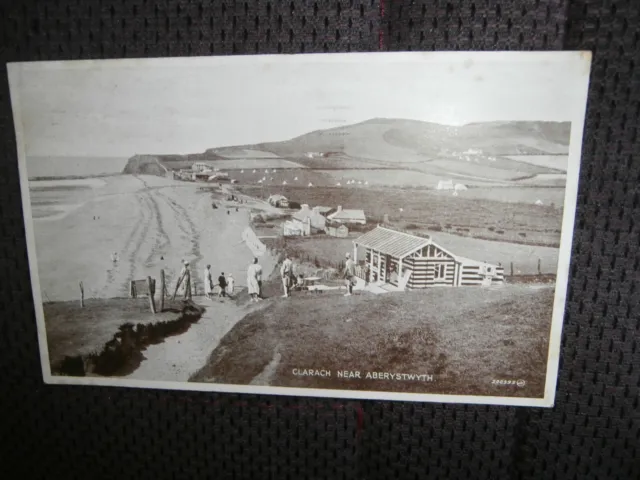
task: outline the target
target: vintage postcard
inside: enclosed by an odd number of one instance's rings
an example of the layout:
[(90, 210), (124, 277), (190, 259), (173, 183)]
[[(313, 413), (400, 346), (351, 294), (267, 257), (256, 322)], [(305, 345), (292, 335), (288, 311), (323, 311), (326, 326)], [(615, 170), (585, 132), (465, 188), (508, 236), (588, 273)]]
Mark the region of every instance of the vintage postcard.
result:
[(371, 53), (13, 63), (8, 69), (16, 133), (25, 225), (44, 379), (45, 383), (119, 386), (349, 398), (540, 406), (553, 405), (569, 269), (591, 56), (589, 52)]

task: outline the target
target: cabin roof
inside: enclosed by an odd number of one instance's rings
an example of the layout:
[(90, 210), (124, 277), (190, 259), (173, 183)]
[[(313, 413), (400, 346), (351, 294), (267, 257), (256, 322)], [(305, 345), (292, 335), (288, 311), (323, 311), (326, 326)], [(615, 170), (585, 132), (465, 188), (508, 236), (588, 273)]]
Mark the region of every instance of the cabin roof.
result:
[(334, 220), (338, 219), (349, 220), (362, 220), (366, 221), (366, 217), (364, 211), (360, 209), (342, 209), (330, 214), (328, 218)]
[(366, 233), (354, 241), (358, 245), (378, 251), (382, 253), (390, 255), (397, 258), (402, 258), (432, 243), (430, 238), (420, 237), (406, 233), (378, 226), (373, 230)]

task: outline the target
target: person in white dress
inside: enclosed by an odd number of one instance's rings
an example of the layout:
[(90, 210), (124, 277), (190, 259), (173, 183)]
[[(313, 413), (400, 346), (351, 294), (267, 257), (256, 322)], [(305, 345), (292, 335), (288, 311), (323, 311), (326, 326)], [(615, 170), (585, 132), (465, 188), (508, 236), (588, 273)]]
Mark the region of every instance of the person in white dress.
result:
[(258, 259), (256, 257), (253, 262), (249, 267), (247, 273), (247, 280), (248, 292), (251, 298), (251, 301), (258, 302), (261, 292), (260, 291), (260, 287), (262, 272), (262, 267), (258, 263)]
[(233, 295), (234, 290), (235, 286), (235, 280), (231, 272), (227, 276), (227, 291), (229, 296)]
[(205, 296), (210, 299), (213, 292), (214, 285), (211, 271), (211, 265), (207, 265), (204, 272), (204, 275), (203, 284), (204, 282)]

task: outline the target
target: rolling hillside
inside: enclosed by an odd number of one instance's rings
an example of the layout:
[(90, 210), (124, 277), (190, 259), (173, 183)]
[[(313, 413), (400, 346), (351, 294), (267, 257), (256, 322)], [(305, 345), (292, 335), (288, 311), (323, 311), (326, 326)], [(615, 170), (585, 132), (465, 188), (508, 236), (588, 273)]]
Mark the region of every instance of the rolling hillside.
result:
[[(458, 127), (411, 120), (376, 118), (359, 123), (330, 129), (314, 131), (286, 141), (208, 149), (206, 152), (190, 155), (161, 155), (132, 157), (125, 169), (125, 174), (142, 169), (146, 172), (158, 171), (158, 162), (169, 168), (188, 167), (193, 161), (200, 160), (284, 158), (313, 169), (397, 168), (422, 172), (444, 178), (474, 179), (487, 182), (520, 180), (540, 175), (565, 173), (570, 130), (569, 122), (500, 122), (474, 123)], [(546, 163), (525, 161), (527, 156), (548, 156)], [(557, 165), (553, 160), (557, 156)]]
[[(407, 168), (437, 175), (475, 176), (489, 180), (509, 180), (541, 174), (563, 172), (562, 168), (536, 165), (506, 157), (529, 155), (550, 155), (567, 156), (569, 142), (570, 124), (553, 122), (501, 122), (475, 123), (457, 127), (411, 120), (395, 119), (373, 119), (361, 123), (324, 130), (315, 131), (286, 141), (236, 147), (292, 159), (311, 168), (349, 168), (396, 167)], [(234, 151), (228, 148), (222, 149), (209, 149), (207, 153), (223, 155)], [(311, 151), (321, 155), (308, 156)]]

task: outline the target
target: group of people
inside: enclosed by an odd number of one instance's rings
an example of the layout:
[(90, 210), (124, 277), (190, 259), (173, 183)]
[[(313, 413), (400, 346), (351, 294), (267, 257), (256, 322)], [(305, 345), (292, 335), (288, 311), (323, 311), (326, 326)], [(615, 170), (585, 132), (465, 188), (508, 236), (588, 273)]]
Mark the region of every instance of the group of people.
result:
[[(223, 272), (217, 277), (217, 283), (214, 283), (213, 274), (211, 270), (211, 265), (207, 265), (204, 272), (204, 280), (205, 296), (210, 299), (214, 295), (215, 287), (219, 287), (217, 297), (232, 297), (235, 287), (235, 279), (231, 273), (227, 274)], [(290, 296), (293, 289), (304, 286), (304, 279), (303, 274), (295, 275), (292, 259), (288, 255), (281, 265), (280, 272), (284, 293), (281, 297), (286, 298)], [(262, 268), (255, 257), (247, 270), (247, 287), (251, 302), (258, 302), (262, 298)], [(342, 275), (345, 281), (346, 291), (345, 296), (351, 296), (356, 283), (355, 264), (350, 254), (346, 253), (345, 265)], [(186, 299), (191, 299), (191, 277), (188, 261), (184, 261), (183, 267), (178, 278), (175, 291), (177, 292), (181, 285), (184, 289)]]
[(235, 279), (231, 273), (225, 274), (223, 271), (217, 279), (218, 284), (214, 284), (213, 275), (211, 271), (211, 265), (207, 265), (204, 272), (204, 276), (205, 296), (208, 298), (212, 298), (216, 286), (219, 287), (218, 292), (218, 297), (225, 297), (227, 296), (232, 297), (235, 286)]
[[(211, 265), (207, 265), (204, 272), (204, 276), (203, 280), (205, 296), (210, 299), (214, 295), (215, 287), (219, 287), (217, 297), (231, 297), (235, 288), (235, 281), (233, 275), (230, 273), (226, 275), (223, 271), (217, 279), (217, 283), (214, 283), (213, 274), (211, 271)], [(178, 276), (174, 294), (174, 299), (181, 286), (184, 293), (184, 298), (188, 300), (192, 299), (192, 293), (190, 263), (187, 261), (183, 261), (183, 266)]]

